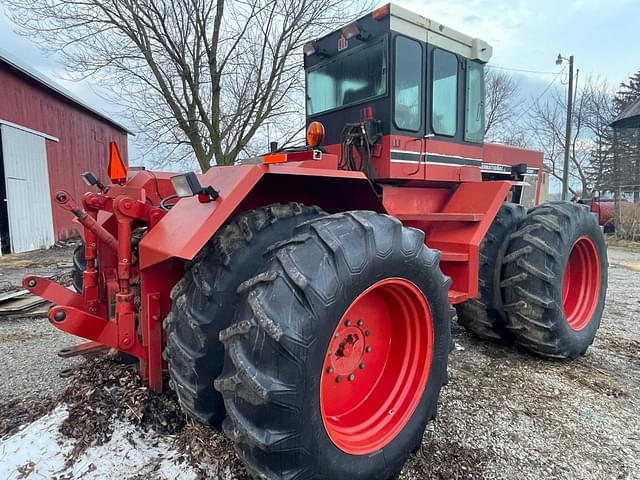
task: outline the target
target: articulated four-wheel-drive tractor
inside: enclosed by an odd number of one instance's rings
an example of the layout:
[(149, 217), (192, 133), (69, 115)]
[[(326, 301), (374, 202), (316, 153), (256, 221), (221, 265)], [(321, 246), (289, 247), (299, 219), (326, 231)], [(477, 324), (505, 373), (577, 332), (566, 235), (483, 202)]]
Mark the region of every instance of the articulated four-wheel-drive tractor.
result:
[(408, 455), (419, 446), (426, 423), (435, 417), (440, 389), (447, 379), (447, 358), (452, 345), (451, 324), (457, 313), (459, 322), (478, 337), (510, 341), (547, 358), (572, 359), (584, 353), (593, 340), (601, 318), (607, 284), (606, 246), (597, 221), (584, 206), (565, 202), (538, 204), (542, 174), (542, 153), (484, 143), (484, 65), (492, 55), (489, 44), (389, 4), (331, 34), (305, 45), (307, 146), (282, 149), (272, 143), (269, 154), (226, 167), (214, 167), (202, 175), (127, 171), (112, 145), (111, 184), (105, 188), (92, 173), (84, 177), (95, 189), (76, 203), (66, 191), (55, 192), (55, 202), (73, 213), (84, 228), (84, 245), (76, 254), (75, 292), (43, 277), (27, 276), (23, 286), (54, 303), (48, 317), (56, 328), (91, 341), (63, 352), (68, 356), (110, 347), (138, 360), (140, 373), (152, 389), (162, 391), (165, 371), (187, 415), (227, 432), (250, 473), (259, 479), (389, 479), (398, 474)]

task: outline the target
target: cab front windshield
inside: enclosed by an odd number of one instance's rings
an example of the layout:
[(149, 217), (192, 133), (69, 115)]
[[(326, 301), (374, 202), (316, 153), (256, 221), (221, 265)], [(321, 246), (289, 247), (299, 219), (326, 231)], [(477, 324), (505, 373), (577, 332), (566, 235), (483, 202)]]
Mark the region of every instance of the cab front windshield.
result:
[(367, 44), (342, 53), (336, 57), (325, 61), (307, 71), (306, 79), (307, 89), (307, 115), (313, 115), (363, 101), (386, 94), (387, 84), (387, 57), (386, 38), (384, 37), (372, 44)]

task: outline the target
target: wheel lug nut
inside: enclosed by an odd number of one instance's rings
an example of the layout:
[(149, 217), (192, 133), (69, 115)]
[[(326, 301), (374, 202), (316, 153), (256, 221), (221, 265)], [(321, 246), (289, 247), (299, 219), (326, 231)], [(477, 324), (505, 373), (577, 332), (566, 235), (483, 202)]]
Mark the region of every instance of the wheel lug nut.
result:
[(334, 370), (333, 367), (329, 366), (331, 367), (328, 367), (326, 370), (328, 374), (333, 373)]
[(363, 320), (361, 320), (361, 319), (357, 321), (357, 326), (361, 327), (361, 325), (362, 327), (364, 323)]
[(337, 382), (335, 383), (340, 383), (342, 379), (343, 378), (339, 375), (337, 375), (335, 381)]
[(345, 326), (350, 327), (352, 325), (352, 321), (350, 320), (346, 320), (345, 322)]
[(366, 346), (365, 348), (365, 352), (369, 353), (369, 352), (373, 351), (372, 350), (371, 346)]
[(365, 331), (365, 336), (370, 336), (371, 334), (372, 333), (368, 330)]
[(359, 364), (359, 368), (362, 369), (366, 368), (365, 367), (365, 363), (363, 362), (362, 362)]
[(355, 376), (353, 373), (348, 376), (348, 380), (351, 381), (355, 380)]

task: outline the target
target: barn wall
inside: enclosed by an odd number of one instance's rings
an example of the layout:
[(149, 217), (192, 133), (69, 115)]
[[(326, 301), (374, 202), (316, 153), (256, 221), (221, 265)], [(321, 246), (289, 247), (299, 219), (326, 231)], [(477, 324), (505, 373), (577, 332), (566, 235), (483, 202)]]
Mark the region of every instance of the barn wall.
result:
[[(109, 156), (109, 142), (116, 141), (124, 160), (127, 161), (127, 134), (120, 129), (75, 105), (70, 101), (41, 86), (32, 79), (14, 71), (8, 66), (0, 62), (0, 119), (18, 124), (58, 138), (58, 143), (46, 139), (50, 185), (52, 194), (59, 189), (66, 189), (79, 201), (88, 188), (80, 177), (80, 173), (91, 170), (105, 181)], [(54, 228), (57, 240), (68, 238), (77, 234), (79, 229), (71, 214), (53, 205), (52, 209)]]

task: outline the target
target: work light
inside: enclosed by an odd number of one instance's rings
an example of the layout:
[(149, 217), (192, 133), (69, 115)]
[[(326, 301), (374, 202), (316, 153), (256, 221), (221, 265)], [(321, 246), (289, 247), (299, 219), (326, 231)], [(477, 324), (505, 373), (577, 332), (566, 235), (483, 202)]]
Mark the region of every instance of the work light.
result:
[(308, 57), (313, 55), (317, 55), (324, 58), (329, 57), (329, 54), (323, 49), (321, 49), (315, 41), (310, 41), (305, 43), (303, 47), (303, 51), (304, 55)]
[(177, 195), (181, 198), (191, 197), (201, 192), (202, 188), (194, 172), (188, 172), (188, 173), (177, 175), (170, 178)]
[(355, 21), (342, 28), (342, 34), (346, 40), (349, 40), (356, 37), (360, 40), (365, 41), (370, 37), (370, 34), (360, 27), (359, 23)]
[(315, 46), (315, 42), (311, 41), (306, 43), (305, 43), (303, 47), (303, 52), (305, 56), (310, 56), (316, 53), (317, 50)]
[(217, 199), (220, 195), (212, 186), (202, 187), (195, 173), (193, 172), (188, 172), (186, 173), (174, 176), (170, 179), (178, 197), (183, 198), (191, 197), (197, 195), (200, 201), (204, 202)]
[(81, 174), (81, 176), (84, 182), (89, 186), (96, 186), (101, 192), (105, 192), (106, 188), (97, 177), (93, 172), (88, 171)]

